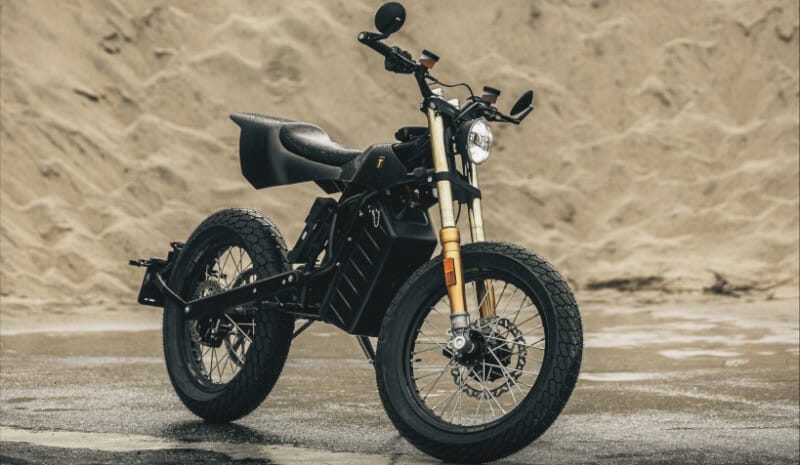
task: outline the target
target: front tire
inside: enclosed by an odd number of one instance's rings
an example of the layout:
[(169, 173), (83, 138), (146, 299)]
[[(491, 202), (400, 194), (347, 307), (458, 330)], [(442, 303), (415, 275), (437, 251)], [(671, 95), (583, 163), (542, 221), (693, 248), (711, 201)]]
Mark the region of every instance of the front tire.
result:
[[(293, 316), (253, 309), (203, 321), (185, 319), (183, 310), (175, 301), (166, 304), (163, 320), (163, 340), (166, 365), (172, 385), (186, 407), (201, 418), (213, 422), (227, 422), (243, 417), (253, 410), (264, 400), (275, 384), (281, 372), (289, 349), (294, 322)], [(228, 209), (213, 214), (196, 229), (181, 250), (168, 284), (187, 301), (233, 288), (289, 270), (284, 242), (277, 229), (269, 220), (255, 211), (242, 209)]]
[[(551, 425), (563, 408), (577, 381), (582, 355), (582, 326), (577, 306), (567, 283), (544, 259), (521, 247), (505, 243), (484, 242), (466, 245), (461, 249), (471, 326), (470, 336), (481, 350), (466, 358), (459, 358), (445, 345), (449, 339), (449, 306), (440, 257), (431, 260), (412, 275), (394, 298), (381, 328), (376, 359), (377, 384), (383, 404), (391, 420), (405, 438), (422, 451), (446, 461), (476, 463), (494, 460), (510, 455), (531, 443)], [(481, 282), (494, 286), (496, 316), (480, 319), (477, 287)]]

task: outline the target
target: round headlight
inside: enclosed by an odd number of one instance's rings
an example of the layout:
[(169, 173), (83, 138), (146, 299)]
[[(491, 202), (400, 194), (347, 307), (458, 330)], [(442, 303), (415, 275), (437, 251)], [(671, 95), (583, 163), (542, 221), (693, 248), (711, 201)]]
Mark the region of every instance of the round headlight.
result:
[(488, 159), (493, 141), (493, 136), (487, 121), (481, 118), (462, 123), (457, 132), (456, 139), (457, 145), (460, 153), (469, 157), (472, 162), (476, 164), (482, 164)]

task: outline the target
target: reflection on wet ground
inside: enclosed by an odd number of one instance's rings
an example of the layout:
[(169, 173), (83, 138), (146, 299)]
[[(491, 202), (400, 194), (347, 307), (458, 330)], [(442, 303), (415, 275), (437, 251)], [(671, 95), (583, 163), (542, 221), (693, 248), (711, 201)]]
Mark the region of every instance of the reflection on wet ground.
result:
[[(316, 325), (295, 342), (281, 380), (265, 403), (248, 417), (232, 425), (211, 425), (198, 421), (184, 409), (172, 391), (162, 360), (160, 334), (155, 331), (132, 332), (34, 333), (3, 336), (0, 345), (2, 419), (0, 463), (186, 463), (201, 457), (204, 463), (320, 463), (436, 463), (401, 440), (384, 413), (376, 391), (372, 367), (363, 359), (355, 340), (328, 326)], [(533, 445), (500, 463), (797, 463), (799, 458), (798, 300), (751, 303), (730, 299), (722, 301), (643, 305), (584, 304), (582, 308), (586, 333), (586, 349), (581, 379), (568, 406), (552, 428)]]
[(199, 419), (195, 419), (174, 424), (165, 425), (155, 436), (179, 442), (201, 442), (222, 441), (228, 443), (280, 444), (281, 440), (279, 436), (271, 434), (236, 423), (218, 424), (207, 423)]

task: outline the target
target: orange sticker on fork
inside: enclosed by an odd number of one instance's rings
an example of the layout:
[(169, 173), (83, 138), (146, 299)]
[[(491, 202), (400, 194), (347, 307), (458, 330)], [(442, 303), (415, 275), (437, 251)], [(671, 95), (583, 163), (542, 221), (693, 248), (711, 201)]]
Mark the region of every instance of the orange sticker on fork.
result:
[(452, 286), (456, 284), (456, 277), (454, 259), (452, 258), (444, 258), (444, 269), (446, 285), (448, 287)]

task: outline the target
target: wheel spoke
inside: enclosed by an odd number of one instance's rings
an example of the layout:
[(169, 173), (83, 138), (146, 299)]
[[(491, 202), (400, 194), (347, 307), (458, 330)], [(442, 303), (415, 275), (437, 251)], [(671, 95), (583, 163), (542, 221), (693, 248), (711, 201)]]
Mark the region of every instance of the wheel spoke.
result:
[(212, 347), (210, 352), (209, 373), (209, 377), (212, 382), (213, 382), (215, 365), (214, 364), (214, 360), (216, 352), (215, 348)]
[[(426, 387), (431, 386), (431, 388), (428, 392), (423, 398), (422, 400), (425, 401), (432, 392), (436, 385), (450, 366), (451, 364), (452, 363), (448, 363), (448, 365), (443, 368), (439, 373), (438, 375), (432, 382), (425, 386)], [(420, 393), (424, 391), (425, 388), (423, 388), (419, 390)]]
[(508, 386), (508, 391), (514, 402), (517, 406), (519, 402), (513, 392), (512, 385), (516, 386), (518, 390), (523, 396), (524, 399), (525, 393), (515, 383), (516, 380), (510, 375), (503, 364), (493, 351), (490, 348), (489, 352), (492, 356), (498, 363), (496, 366), (500, 368), (506, 381), (506, 386)]
[(422, 375), (423, 376), (415, 377), (414, 380), (416, 381), (433, 376), (435, 376), (439, 374), (439, 370), (436, 370), (436, 371)]
[(521, 310), (522, 310), (526, 300), (527, 300), (527, 296), (525, 296), (520, 304), (520, 305), (515, 314), (513, 319), (511, 321), (516, 324), (516, 321), (519, 315)]
[(545, 338), (542, 338), (536, 342), (528, 344), (521, 343), (514, 340), (504, 339), (505, 338), (500, 338), (493, 336), (483, 336), (486, 338), (491, 340), (495, 340), (505, 342), (509, 344), (514, 344), (522, 347), (531, 348), (535, 348), (543, 350), (545, 348), (536, 347), (534, 345), (544, 341)]
[(441, 349), (439, 348), (441, 347), (437, 344), (435, 347), (431, 347), (423, 350), (417, 351), (412, 352), (412, 359), (417, 355), (428, 352)]
[[(538, 310), (534, 315), (520, 323), (516, 324), (519, 327), (523, 326), (526, 323), (540, 317)], [(536, 306), (533, 303), (524, 308), (527, 308), (531, 306)]]
[(429, 319), (425, 321), (425, 324), (427, 324), (431, 326), (437, 333), (442, 334), (447, 334), (447, 332), (442, 330), (436, 325), (434, 325), (432, 321)]
[[(500, 304), (507, 288), (509, 283), (507, 282), (505, 282), (505, 283), (498, 298), (495, 303), (495, 307), (497, 308)], [(494, 281), (493, 284), (494, 286)]]
[(512, 293), (510, 298), (505, 307), (505, 309), (501, 314), (505, 314), (506, 312), (505, 310), (508, 310), (508, 308), (511, 304), (512, 300), (513, 302), (514, 297), (519, 290), (519, 288), (515, 287), (513, 292)]
[(479, 395), (481, 399), (485, 397), (487, 400), (487, 404), (493, 417), (495, 415), (494, 408), (490, 400), (491, 394), (488, 390), (485, 385), (485, 364), (482, 363), (482, 376), (476, 376), (481, 387), (481, 391)]
[(221, 380), (224, 378), (224, 374), (228, 365), (230, 361), (230, 356), (229, 351), (226, 350), (224, 357), (225, 357), (225, 361), (222, 367), (221, 372), (220, 378)]
[[(429, 343), (432, 343), (440, 346), (444, 348), (447, 348), (447, 342), (443, 342), (437, 341), (420, 330), (418, 334), (429, 340), (428, 344)], [(422, 342), (416, 341), (417, 345), (418, 344)]]
[[(431, 414), (450, 424), (479, 426), (503, 418), (522, 405), (535, 384), (542, 361), (530, 355), (533, 348), (544, 352), (542, 332), (536, 333), (543, 325), (535, 326), (540, 313), (535, 303), (537, 299), (516, 285), (496, 276), (482, 275), (465, 283), (468, 311), (471, 316), (470, 336), (481, 352), (456, 359), (456, 352), (449, 347), (450, 327), (445, 306), (449, 307), (449, 297), (445, 294), (426, 308), (427, 314), (420, 320), (407, 351), (413, 382), (418, 398)], [(476, 316), (491, 295), (495, 296), (495, 316), (484, 320)], [(480, 299), (476, 297), (479, 283), (491, 280), (491, 286)], [(526, 341), (525, 334), (534, 334)]]
[(217, 352), (217, 371), (219, 378), (219, 382), (222, 382), (223, 377), (223, 364), (219, 352)]
[(442, 415), (443, 417), (444, 413), (447, 409), (447, 408), (460, 390), (460, 388), (455, 391), (449, 396), (447, 398), (440, 401), (431, 409), (435, 411), (441, 403), (445, 400), (446, 400), (446, 402), (443, 407), (442, 409), (443, 413)]
[[(488, 291), (484, 293), (484, 295), (478, 304), (477, 307), (479, 313), (480, 315), (480, 310), (483, 305), (486, 301), (491, 292)], [(477, 294), (477, 289), (476, 292)]]
[(250, 343), (252, 344), (252, 339), (250, 339), (247, 335), (241, 328), (229, 315), (225, 314), (225, 316), (230, 323), (232, 323), (238, 332), (240, 334)]
[(478, 400), (477, 404), (476, 409), (473, 415), (473, 418), (476, 418), (477, 421), (480, 421), (481, 418), (479, 417), (480, 409), (482, 405), (483, 397), (481, 394), (479, 397), (478, 395)]
[(541, 324), (531, 329), (524, 334), (524, 336), (529, 334), (534, 331), (538, 329), (540, 329), (544, 326)]
[[(489, 364), (483, 363), (484, 367), (483, 369), (484, 373), (484, 377), (481, 378), (481, 384), (482, 388), (486, 395), (489, 399), (493, 400), (503, 414), (503, 415), (507, 414), (506, 410), (502, 406), (497, 399), (488, 388), (485, 383), (486, 378), (485, 377), (485, 366)], [(492, 407), (491, 409), (494, 416), (494, 410)], [(492, 403), (488, 403), (491, 407)]]
[[(511, 368), (512, 371), (516, 373), (517, 372), (521, 373), (526, 374), (538, 375), (538, 372), (535, 372), (524, 370), (517, 368)], [(503, 368), (503, 366), (501, 365), (494, 364), (490, 363), (486, 363), (487, 366), (499, 368)]]
[(225, 269), (226, 269), (228, 258), (230, 257), (230, 253), (229, 252), (225, 254), (224, 260), (222, 263), (216, 262), (219, 264), (219, 268), (218, 273), (219, 273), (221, 278), (225, 280), (225, 284), (224, 288), (229, 289), (230, 285), (227, 278), (227, 273), (225, 273)]
[[(255, 317), (246, 322), (238, 320), (227, 314), (220, 318), (207, 321), (186, 321), (189, 349), (194, 356), (193, 364), (200, 382), (213, 385), (224, 385), (236, 377), (246, 361), (247, 354), (254, 342), (256, 327)], [(254, 270), (253, 261), (245, 247), (236, 246), (224, 246), (213, 252), (209, 251), (210, 258), (203, 267), (204, 272), (195, 286), (194, 298), (205, 297), (252, 282), (258, 278)]]
[(458, 413), (460, 418), (464, 415), (460, 415), (463, 413), (460, 409), (461, 404), (463, 396), (464, 385), (465, 383), (463, 371), (464, 367), (458, 367), (459, 374), (458, 385), (457, 396), (451, 416), (451, 421), (455, 421), (456, 411), (460, 412)]

